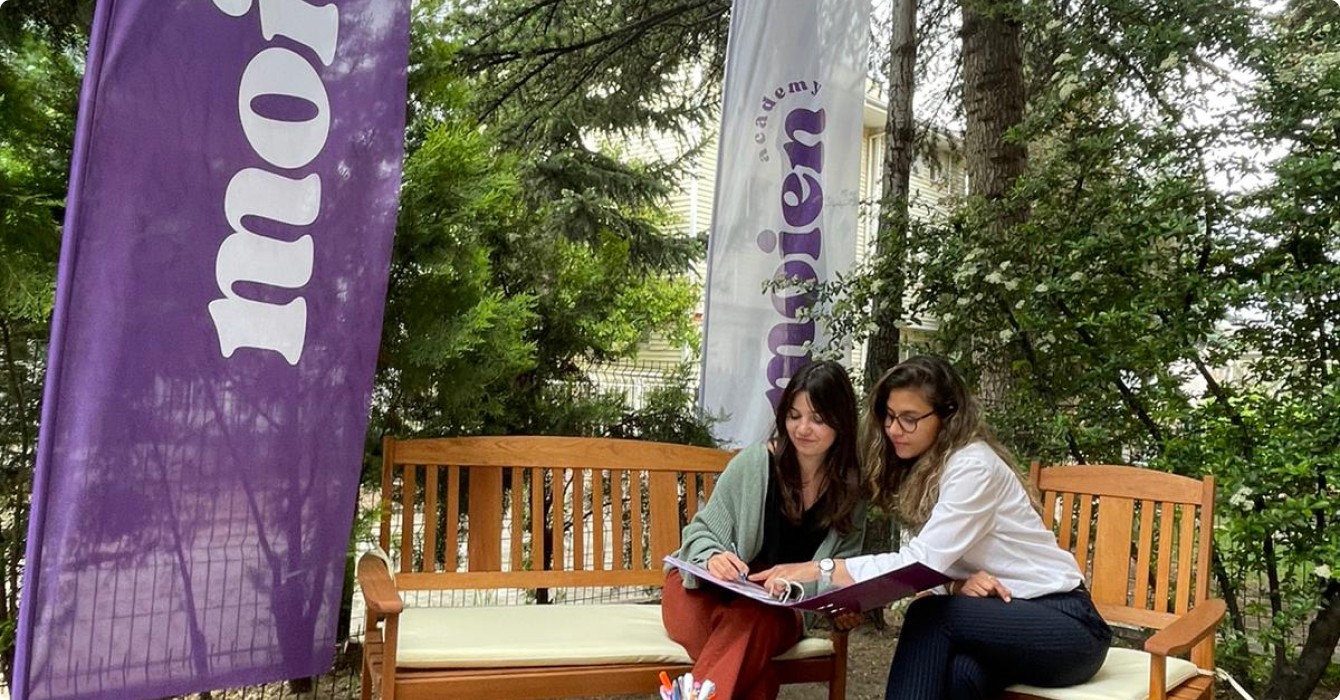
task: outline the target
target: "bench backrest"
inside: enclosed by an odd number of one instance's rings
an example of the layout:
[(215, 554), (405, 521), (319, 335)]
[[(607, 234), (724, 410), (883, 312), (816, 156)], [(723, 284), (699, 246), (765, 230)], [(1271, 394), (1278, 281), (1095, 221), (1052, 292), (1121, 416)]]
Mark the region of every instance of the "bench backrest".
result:
[[(661, 558), (678, 548), (682, 527), (706, 498), (733, 453), (717, 449), (618, 439), (553, 437), (470, 437), (384, 441), (380, 534), (381, 547), (398, 555), (397, 587), (404, 589), (548, 588), (598, 586), (654, 586), (663, 583)], [(393, 518), (398, 520), (398, 539), (392, 543)]]
[[(1055, 530), (1060, 545), (1072, 553), (1085, 576), (1098, 609), (1109, 622), (1159, 630), (1181, 614), (1205, 601), (1209, 595), (1214, 509), (1214, 477), (1196, 479), (1138, 467), (1093, 465), (1042, 467), (1034, 463), (1030, 475), (1043, 496), (1043, 520)], [(1191, 660), (1202, 668), (1213, 668), (1213, 636), (1192, 650)]]

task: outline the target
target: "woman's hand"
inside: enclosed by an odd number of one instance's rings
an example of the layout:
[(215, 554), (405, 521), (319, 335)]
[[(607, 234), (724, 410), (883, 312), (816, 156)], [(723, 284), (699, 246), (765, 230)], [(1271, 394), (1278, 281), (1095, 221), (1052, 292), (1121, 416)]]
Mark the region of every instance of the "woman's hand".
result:
[(786, 586), (784, 582), (803, 583), (818, 580), (820, 572), (817, 561), (795, 563), (778, 565), (748, 576), (749, 580), (761, 583), (770, 594), (779, 598), (785, 591)]
[(1005, 602), (1010, 602), (1012, 593), (1000, 581), (986, 571), (978, 571), (952, 588), (951, 593), (971, 597), (999, 597)]
[(705, 568), (715, 577), (720, 580), (738, 580), (748, 574), (748, 566), (734, 552), (722, 551), (713, 555), (707, 560)]

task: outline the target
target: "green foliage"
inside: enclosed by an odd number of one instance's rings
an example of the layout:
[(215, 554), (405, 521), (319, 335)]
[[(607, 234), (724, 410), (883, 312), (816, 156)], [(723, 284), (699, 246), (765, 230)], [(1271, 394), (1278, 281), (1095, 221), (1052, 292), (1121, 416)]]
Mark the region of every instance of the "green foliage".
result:
[[(1197, 464), (1216, 477), (1220, 493), (1216, 532), (1216, 554), (1225, 561), (1231, 577), (1244, 581), (1244, 588), (1265, 588), (1276, 600), (1257, 595), (1244, 597), (1244, 615), (1265, 621), (1259, 630), (1248, 631), (1232, 627), (1226, 630), (1223, 654), (1235, 664), (1249, 669), (1256, 680), (1280, 675), (1258, 650), (1268, 649), (1282, 655), (1292, 667), (1298, 664), (1299, 627), (1315, 616), (1319, 603), (1340, 580), (1340, 531), (1333, 522), (1340, 511), (1340, 483), (1336, 478), (1340, 452), (1335, 436), (1340, 433), (1340, 386), (1332, 386), (1302, 398), (1252, 392), (1232, 400), (1231, 408), (1209, 401), (1187, 415), (1181, 433), (1169, 443), (1158, 463), (1166, 468)], [(1244, 434), (1252, 436), (1250, 459), (1243, 454)], [(1278, 580), (1270, 586), (1261, 574), (1272, 571)]]
[(728, 0), (620, 0), (613, 2), (502, 0), (471, 2), (456, 0), (442, 31), (465, 42), (458, 59), (465, 73), (486, 76), (478, 95), (479, 113), (489, 122), (500, 126), (509, 142), (551, 143), (575, 126), (603, 133), (625, 133), (651, 129), (676, 132), (709, 116), (720, 93), (712, 88), (718, 85), (724, 68)]
[(1275, 19), (1265, 40), (1259, 43), (1255, 57), (1262, 81), (1253, 103), (1262, 117), (1252, 132), (1262, 143), (1276, 144), (1284, 150), (1271, 164), (1272, 180), (1246, 202), (1253, 212), (1252, 227), (1260, 232), (1260, 245), (1239, 269), (1244, 281), (1244, 304), (1256, 313), (1247, 325), (1246, 339), (1262, 353), (1258, 368), (1267, 377), (1303, 393), (1334, 381), (1340, 349), (1335, 319), (1340, 318), (1340, 202), (1334, 194), (1340, 190), (1340, 6), (1323, 2), (1301, 3)]
[(78, 68), (68, 52), (51, 47), (39, 31), (22, 32), (0, 46), (0, 315), (43, 324), (51, 309), (56, 262), (78, 82)]
[(392, 433), (453, 434), (478, 430), (487, 415), (503, 410), (500, 390), (519, 374), (534, 368), (535, 342), (526, 335), (536, 319), (534, 294), (523, 292), (509, 294), (495, 283), (492, 260), (494, 241), (505, 240), (525, 221), (519, 205), (519, 187), (506, 159), (499, 159), (459, 105), (444, 100), (437, 105), (439, 118), (433, 126), (415, 125), (425, 133), (422, 142), (406, 157), (396, 238), (384, 320), (377, 389), (380, 428)]
[(52, 29), (48, 15), (68, 9), (56, 4), (35, 7), (21, 5), (0, 11), (0, 515), (0, 651), (0, 672), (10, 677), (28, 512), (56, 268), (82, 52), (79, 28)]
[[(1220, 660), (1265, 697), (1306, 698), (1335, 648), (1340, 616), (1333, 615), (1340, 584), (1315, 572), (1336, 571), (1337, 441), (1336, 318), (1340, 318), (1337, 134), (1340, 127), (1340, 10), (1331, 2), (1299, 2), (1272, 16), (1236, 0), (1121, 1), (1098, 4), (1026, 6), (1023, 14), (1030, 89), (1028, 117), (1010, 136), (1029, 147), (1030, 168), (1003, 199), (961, 201), (949, 220), (913, 226), (909, 234), (908, 302), (913, 320), (938, 324), (934, 341), (977, 381), (999, 432), (1024, 459), (1133, 462), (1190, 475), (1215, 474), (1222, 489), (1215, 581), (1231, 606)], [(834, 305), (842, 329), (857, 337), (866, 332), (870, 304), (893, 279), (886, 262), (873, 259), (861, 273), (839, 285)], [(1270, 622), (1258, 633), (1247, 624), (1259, 611)]]
[(579, 128), (569, 116), (526, 109), (539, 136), (523, 143), (502, 138), (510, 131), (499, 113), (480, 115), (478, 98), (495, 88), (497, 75), (464, 76), (448, 13), (432, 2), (416, 6), (411, 52), (410, 107), (405, 172), (374, 412), (374, 433), (445, 435), (480, 433), (601, 433), (618, 423), (626, 412), (621, 403), (588, 388), (584, 369), (628, 357), (655, 332), (685, 344), (696, 338), (690, 313), (698, 292), (683, 274), (702, 253), (701, 242), (678, 235), (664, 209), (668, 189), (663, 165), (626, 162), (591, 145), (590, 127)]
[(536, 423), (545, 427), (541, 432), (548, 434), (624, 438), (713, 447), (717, 444), (710, 431), (714, 419), (705, 415), (696, 407), (689, 366), (682, 366), (665, 374), (634, 403), (631, 396), (614, 389), (603, 389), (588, 379), (582, 378), (549, 385), (542, 393), (542, 399), (535, 407)]
[(678, 370), (668, 376), (665, 384), (655, 387), (646, 394), (642, 408), (629, 412), (614, 428), (610, 436), (710, 447), (717, 447), (717, 442), (710, 432), (716, 419), (697, 408), (688, 366), (681, 366)]

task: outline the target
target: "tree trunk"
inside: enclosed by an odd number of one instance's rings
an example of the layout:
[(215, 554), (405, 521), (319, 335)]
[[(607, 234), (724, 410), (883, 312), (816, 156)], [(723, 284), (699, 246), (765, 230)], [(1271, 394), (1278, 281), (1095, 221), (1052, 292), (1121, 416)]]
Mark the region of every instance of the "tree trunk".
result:
[(1286, 700), (1307, 700), (1318, 685), (1340, 641), (1340, 582), (1332, 580), (1327, 583), (1317, 615), (1309, 626), (1307, 635), (1297, 661), (1292, 669), (1285, 664), (1276, 663), (1263, 698)]
[[(965, 159), (969, 182), (969, 194), (995, 201), (1006, 195), (1027, 166), (1027, 154), (1024, 145), (1007, 141), (1005, 132), (1022, 122), (1025, 101), (1018, 15), (1021, 9), (1020, 0), (964, 0), (962, 29), (963, 95), (966, 128), (965, 137)], [(1012, 212), (1009, 223), (1022, 213)]]
[[(1026, 208), (1005, 200), (1028, 164), (1025, 145), (1007, 139), (1007, 132), (1022, 122), (1025, 102), (1019, 18), (1023, 0), (962, 0), (962, 27), (963, 101), (965, 116), (965, 165), (969, 180), (969, 197), (985, 199), (991, 207), (984, 234), (995, 241), (1009, 235), (1011, 228), (1027, 219)], [(978, 396), (989, 411), (1006, 396), (1012, 383), (1007, 352), (978, 352), (979, 380)]]
[(889, 95), (885, 133), (886, 141), (883, 166), (882, 187), (875, 248), (876, 274), (884, 284), (882, 293), (873, 299), (872, 319), (875, 329), (869, 340), (864, 367), (865, 386), (870, 388), (882, 373), (899, 361), (906, 283), (905, 265), (909, 216), (910, 180), (915, 132), (913, 117), (914, 73), (917, 54), (916, 31), (917, 0), (895, 0), (888, 72)]
[[(881, 195), (875, 247), (876, 276), (883, 283), (882, 294), (873, 297), (872, 320), (875, 329), (868, 342), (864, 368), (865, 387), (872, 387), (880, 375), (899, 361), (906, 281), (905, 266), (909, 215), (910, 179), (915, 133), (913, 118), (914, 72), (917, 54), (916, 33), (917, 0), (895, 0), (888, 72), (888, 97)], [(868, 519), (864, 553), (888, 552), (893, 538), (892, 522), (886, 514)], [(886, 623), (881, 610), (870, 611), (867, 617), (879, 629), (885, 629)]]

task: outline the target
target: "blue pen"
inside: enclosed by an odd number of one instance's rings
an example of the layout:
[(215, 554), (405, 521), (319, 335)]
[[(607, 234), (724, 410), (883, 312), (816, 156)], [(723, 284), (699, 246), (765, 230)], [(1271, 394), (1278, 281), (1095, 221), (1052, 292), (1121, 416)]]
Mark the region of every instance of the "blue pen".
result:
[[(737, 559), (743, 562), (743, 559), (735, 540), (730, 543), (732, 553), (736, 556)], [(738, 577), (741, 580), (747, 580), (747, 572), (739, 572)]]

